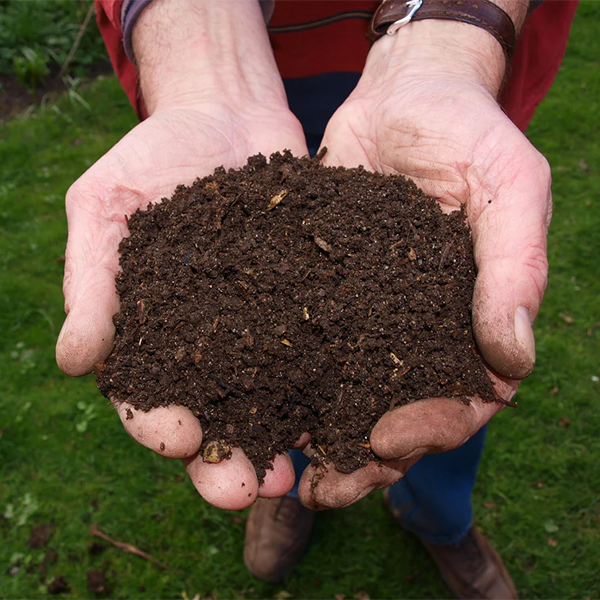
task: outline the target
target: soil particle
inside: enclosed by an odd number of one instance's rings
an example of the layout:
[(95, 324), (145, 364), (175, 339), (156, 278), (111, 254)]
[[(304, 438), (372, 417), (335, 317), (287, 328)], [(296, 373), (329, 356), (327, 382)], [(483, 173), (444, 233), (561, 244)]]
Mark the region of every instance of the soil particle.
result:
[(46, 553), (40, 564), (38, 566), (38, 572), (43, 575), (47, 574), (48, 567), (54, 565), (58, 561), (59, 555), (56, 550), (51, 548)]
[(55, 526), (52, 524), (42, 524), (32, 529), (28, 542), (29, 548), (41, 548), (46, 546), (51, 536)]
[(179, 186), (171, 198), (134, 214), (128, 221), (130, 234), (120, 245), (122, 271), (116, 280), (122, 308), (115, 317), (116, 339), (112, 354), (96, 373), (100, 392), (142, 410), (172, 403), (188, 406), (201, 422), (204, 433), (202, 455), (210, 463), (229, 457), (233, 447), (240, 446), (252, 461), (261, 482), (274, 456), (292, 446), (304, 431), (310, 431), (315, 463), (331, 462), (341, 472), (350, 472), (376, 459), (368, 442), (373, 425), (387, 410), (419, 399), (442, 396), (464, 401), (475, 394), (490, 402), (496, 397), (472, 338), (470, 307), (476, 273), (469, 230), (462, 210), (446, 215), (411, 182), (399, 176), (386, 177), (358, 169), (328, 168), (309, 158), (296, 159), (288, 151), (270, 157), (254, 156), (242, 170), (218, 170), (189, 187)]
[(99, 570), (88, 570), (87, 575), (88, 591), (99, 594), (110, 594), (110, 589), (107, 583), (107, 579), (105, 573)]
[(48, 592), (53, 595), (69, 592), (70, 591), (70, 587), (67, 582), (63, 575), (57, 575), (48, 586)]
[(93, 542), (89, 545), (88, 549), (88, 553), (91, 555), (96, 556), (100, 554), (105, 551), (105, 546), (102, 544), (98, 542)]

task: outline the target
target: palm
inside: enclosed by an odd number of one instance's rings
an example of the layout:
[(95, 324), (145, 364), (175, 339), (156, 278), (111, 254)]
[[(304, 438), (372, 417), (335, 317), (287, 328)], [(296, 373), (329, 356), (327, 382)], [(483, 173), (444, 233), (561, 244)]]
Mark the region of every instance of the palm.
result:
[(452, 207), (467, 203), (470, 213), (483, 210), (487, 205), (487, 200), (496, 198), (500, 189), (508, 184), (525, 168), (536, 170), (543, 166), (533, 148), (505, 116), (490, 95), (478, 86), (466, 87), (463, 83), (428, 81), (403, 84), (401, 91), (392, 90), (374, 106), (373, 91), (353, 95), (333, 118), (329, 125), (324, 142), (330, 148), (329, 161), (350, 166), (360, 164), (385, 174), (399, 173), (411, 178), (429, 195)]
[(248, 121), (224, 109), (205, 107), (204, 110), (179, 109), (156, 114), (136, 127), (74, 184), (68, 195), (69, 208), (77, 209), (80, 203), (85, 203), (86, 210), (96, 213), (99, 227), (118, 221), (124, 222), (123, 216), (171, 194), (176, 184), (190, 184), (194, 179), (211, 173), (217, 166), (241, 167), (250, 155), (260, 152), (267, 153), (289, 147), (301, 153), (305, 151), (295, 122), (290, 119), (277, 120), (271, 117), (256, 118), (249, 126)]
[[(114, 278), (118, 270), (118, 245), (127, 232), (127, 217), (137, 210), (170, 195), (178, 184), (188, 184), (219, 167), (234, 168), (245, 164), (248, 156), (261, 152), (266, 155), (287, 148), (298, 154), (306, 154), (300, 125), (287, 112), (278, 118), (260, 110), (250, 115), (238, 115), (219, 105), (205, 105), (200, 108), (170, 110), (157, 113), (136, 127), (77, 181), (67, 194), (67, 212), (69, 227), (64, 283), (65, 305), (68, 315), (57, 345), (57, 359), (60, 367), (70, 375), (86, 374), (110, 352), (114, 335), (113, 315), (119, 310)], [(234, 458), (219, 465), (205, 465), (194, 457), (201, 442), (201, 433), (198, 422), (186, 408), (176, 407), (155, 409), (149, 413), (135, 412), (135, 419), (126, 419), (131, 407), (121, 404), (117, 408), (127, 430), (134, 439), (166, 456), (186, 459), (188, 471), (204, 496), (214, 503), (225, 508), (242, 508), (252, 502), (257, 495), (282, 495), (293, 484), (293, 472), (286, 457), (277, 457), (275, 467), (259, 492), (252, 466), (239, 450), (234, 450)], [(239, 480), (248, 482), (243, 490)]]

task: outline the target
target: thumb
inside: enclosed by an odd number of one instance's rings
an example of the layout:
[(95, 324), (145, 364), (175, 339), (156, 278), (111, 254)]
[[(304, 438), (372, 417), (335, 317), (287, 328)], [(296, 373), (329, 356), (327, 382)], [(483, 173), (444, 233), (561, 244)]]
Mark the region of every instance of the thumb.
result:
[(67, 195), (66, 205), (69, 230), (63, 287), (67, 317), (57, 340), (56, 357), (59, 368), (70, 376), (80, 376), (89, 373), (97, 363), (102, 362), (110, 352), (114, 337), (113, 315), (119, 310), (119, 301), (115, 286), (115, 276), (118, 270), (118, 243), (128, 233), (124, 216), (107, 219), (96, 213), (96, 208), (100, 209), (101, 203), (82, 191), (76, 182)]
[(477, 217), (471, 221), (475, 255), (478, 271), (473, 300), (473, 321), (474, 333), (481, 353), (490, 366), (501, 375), (513, 379), (521, 379), (531, 374), (535, 361), (535, 345), (532, 324), (537, 314), (547, 282), (546, 236), (551, 214), (550, 169), (546, 161), (515, 128), (515, 134), (523, 138), (518, 144), (520, 151), (504, 158), (504, 170), (500, 161), (496, 161), (502, 181), (493, 197), (482, 200), (483, 207)]

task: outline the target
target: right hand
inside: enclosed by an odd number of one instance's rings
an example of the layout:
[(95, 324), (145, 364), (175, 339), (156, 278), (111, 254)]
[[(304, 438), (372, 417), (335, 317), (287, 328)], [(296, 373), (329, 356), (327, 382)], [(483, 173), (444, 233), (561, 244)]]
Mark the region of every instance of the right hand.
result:
[[(170, 195), (178, 184), (191, 184), (196, 178), (208, 175), (217, 167), (238, 168), (244, 165), (248, 157), (260, 152), (265, 155), (288, 148), (297, 156), (308, 154), (301, 126), (286, 108), (274, 113), (272, 107), (252, 105), (236, 110), (219, 102), (204, 102), (190, 105), (157, 109), (148, 119), (137, 126), (72, 185), (67, 194), (66, 207), (69, 228), (63, 289), (67, 316), (58, 340), (56, 351), (58, 365), (67, 375), (80, 376), (88, 373), (110, 353), (114, 337), (113, 315), (120, 309), (115, 287), (115, 277), (119, 268), (118, 244), (128, 234), (127, 217), (139, 209)], [(287, 453), (274, 458), (274, 470), (268, 472), (264, 483), (259, 487), (253, 466), (240, 449), (234, 449), (232, 458), (217, 464), (204, 463), (198, 455), (202, 434), (198, 419), (184, 406), (159, 407), (148, 412), (137, 411), (125, 403), (115, 403), (124, 427), (132, 438), (163, 456), (183, 459), (190, 477), (201, 495), (214, 506), (227, 509), (241, 509), (253, 503), (257, 496), (274, 497), (286, 494), (294, 483), (294, 471)]]

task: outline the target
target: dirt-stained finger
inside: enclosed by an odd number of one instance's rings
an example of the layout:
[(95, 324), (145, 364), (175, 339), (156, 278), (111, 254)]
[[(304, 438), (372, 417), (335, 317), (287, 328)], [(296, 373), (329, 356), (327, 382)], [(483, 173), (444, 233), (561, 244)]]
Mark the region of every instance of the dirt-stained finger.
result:
[(114, 289), (114, 272), (101, 268), (91, 268), (82, 277), (76, 293), (72, 289), (69, 295), (69, 313), (64, 323), (58, 338), (56, 348), (56, 358), (59, 369), (71, 376), (81, 376), (91, 372), (95, 366), (102, 362), (110, 352), (113, 343), (115, 330), (112, 317), (119, 310), (119, 302)]
[(421, 456), (425, 454), (447, 451), (463, 444), (505, 406), (498, 402), (485, 403), (476, 397), (467, 404), (458, 399), (444, 398), (433, 398), (415, 402), (386, 413), (374, 427), (370, 438), (371, 448), (376, 455), (385, 460), (399, 460)]
[(271, 498), (279, 497), (288, 493), (294, 485), (295, 479), (294, 468), (289, 454), (287, 453), (277, 455), (272, 462), (273, 469), (267, 469), (264, 481), (258, 488), (258, 494), (260, 497)]
[(231, 459), (225, 459), (218, 463), (210, 463), (204, 462), (202, 456), (198, 455), (191, 459), (185, 459), (184, 464), (189, 477), (199, 493), (204, 499), (215, 507), (227, 510), (241, 510), (251, 505), (255, 500), (258, 494), (258, 483), (253, 465), (240, 448), (233, 448)]
[(172, 405), (153, 409), (147, 412), (137, 410), (127, 402), (115, 402), (115, 407), (127, 432), (134, 440), (161, 455), (170, 458), (187, 458), (196, 454), (202, 442), (202, 431), (199, 421), (187, 407)]
[(310, 435), (308, 432), (304, 432), (293, 445), (292, 448), (298, 449), (303, 448), (309, 443), (310, 439)]
[(404, 471), (392, 468), (372, 462), (365, 467), (350, 474), (344, 474), (336, 470), (332, 465), (315, 467), (311, 465), (304, 471), (299, 486), (299, 496), (302, 504), (313, 510), (321, 510), (348, 506), (367, 496), (372, 491), (393, 484), (403, 476)]

